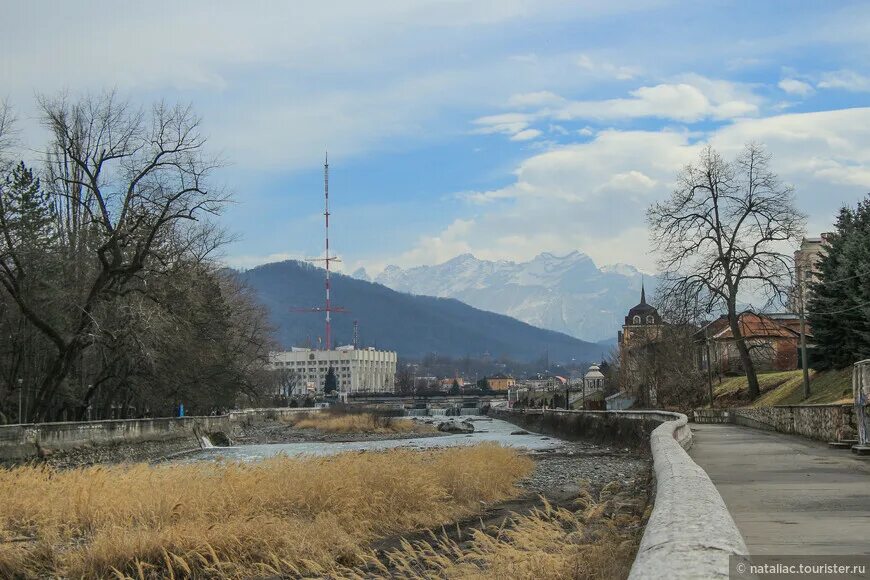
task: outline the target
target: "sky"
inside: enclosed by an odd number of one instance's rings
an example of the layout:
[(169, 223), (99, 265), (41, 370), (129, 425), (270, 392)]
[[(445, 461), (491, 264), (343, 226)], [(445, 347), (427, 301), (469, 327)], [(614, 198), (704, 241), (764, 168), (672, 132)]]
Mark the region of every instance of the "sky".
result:
[(600, 265), (626, 262), (648, 272), (656, 271), (645, 222), (646, 207), (670, 194), (678, 171), (708, 142), (730, 158), (749, 140), (766, 145), (781, 180), (794, 186), (798, 208), (807, 214), (809, 235), (829, 230), (838, 207), (863, 199), (870, 185), (870, 3), (826, 1), (595, 1), (502, 0), (295, 2), (153, 1), (146, 3), (81, 0), (74, 2), (0, 0), (0, 96), (16, 109), (25, 151), (36, 151), (44, 140), (36, 118), (35, 95), (83, 95), (113, 89), (134, 103), (145, 105), (158, 99), (192, 104), (202, 117), (210, 148), (230, 162), (215, 178), (235, 194), (220, 220), (238, 239), (223, 251), (227, 264), (245, 268), (282, 259), (322, 254), (322, 163), (327, 148), (330, 162), (331, 242), (347, 272), (363, 266), (373, 275), (390, 263), (404, 267), (440, 263), (465, 252), (484, 259), (525, 261), (544, 251), (560, 255), (579, 249)]

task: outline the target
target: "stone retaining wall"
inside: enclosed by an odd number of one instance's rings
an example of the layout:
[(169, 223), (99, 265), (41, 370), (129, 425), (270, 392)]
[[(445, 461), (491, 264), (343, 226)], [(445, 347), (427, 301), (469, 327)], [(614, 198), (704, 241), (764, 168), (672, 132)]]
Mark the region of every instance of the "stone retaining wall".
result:
[(282, 409), (255, 409), (231, 412), (226, 415), (214, 416), (95, 421), (87, 422), (68, 422), (10, 425), (0, 426), (0, 460), (19, 460), (57, 451), (116, 444), (155, 441), (175, 442), (181, 440), (190, 440), (191, 449), (199, 445), (201, 437), (216, 432), (231, 434), (234, 425), (290, 416), (294, 413), (310, 411), (314, 409)]
[(746, 546), (718, 491), (705, 472), (685, 453), (692, 443), (692, 435), (686, 415), (656, 411), (572, 411), (554, 410), (521, 412), (493, 409), (489, 414), (527, 428), (568, 439), (585, 438), (619, 441), (632, 444), (650, 444), (656, 481), (654, 506), (630, 574), (630, 579), (637, 580), (665, 578), (688, 579), (729, 577), (729, 556), (749, 557)]
[(694, 421), (700, 423), (732, 423), (755, 428), (775, 431), (790, 434), (795, 434), (821, 441), (836, 441), (842, 438), (853, 438), (856, 427), (853, 405), (828, 404), (826, 405), (789, 405), (753, 408), (739, 408), (724, 410), (698, 409), (693, 412)]

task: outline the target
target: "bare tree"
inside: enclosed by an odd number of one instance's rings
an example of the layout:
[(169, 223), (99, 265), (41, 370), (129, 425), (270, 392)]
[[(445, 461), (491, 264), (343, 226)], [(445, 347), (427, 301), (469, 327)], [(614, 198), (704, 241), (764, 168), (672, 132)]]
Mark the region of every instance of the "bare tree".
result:
[(207, 180), (220, 163), (204, 155), (205, 139), (199, 132), (199, 121), (189, 107), (157, 104), (147, 113), (119, 100), (112, 92), (72, 103), (65, 98), (40, 99), (43, 121), (53, 137), (47, 155), (50, 168), (47, 185), (62, 213), (60, 250), (66, 254), (57, 261), (57, 267), (69, 269), (62, 278), (66, 291), (56, 309), (45, 308), (27, 288), (27, 280), (39, 279), (41, 274), (16, 254), (16, 247), (7, 244), (0, 265), (0, 283), (25, 318), (51, 342), (54, 353), (49, 368), (37, 388), (31, 418), (38, 421), (47, 417), (59, 388), (83, 351), (93, 344), (100, 331), (98, 317), (101, 306), (132, 293), (145, 293), (146, 274), (168, 270), (180, 260), (188, 258), (184, 242), (187, 232), (197, 231), (196, 220), (219, 211), (227, 196), (210, 188)]
[(402, 364), (398, 367), (395, 379), (395, 391), (400, 394), (406, 395), (411, 394), (415, 391), (414, 378), (410, 368), (407, 364)]
[(726, 161), (711, 147), (705, 147), (696, 163), (686, 166), (678, 177), (676, 188), (667, 201), (652, 205), (648, 211), (648, 219), (653, 243), (660, 256), (659, 267), (664, 274), (659, 291), (666, 303), (674, 296), (679, 303), (699, 302), (706, 312), (726, 312), (748, 382), (750, 399), (759, 395), (758, 379), (749, 350), (738, 323), (738, 301), (753, 296), (762, 296), (768, 306), (775, 303), (785, 303), (792, 276), (788, 246), (798, 241), (803, 234), (805, 217), (795, 208), (792, 187), (782, 184), (770, 167), (771, 156), (758, 144), (747, 144), (734, 161)]

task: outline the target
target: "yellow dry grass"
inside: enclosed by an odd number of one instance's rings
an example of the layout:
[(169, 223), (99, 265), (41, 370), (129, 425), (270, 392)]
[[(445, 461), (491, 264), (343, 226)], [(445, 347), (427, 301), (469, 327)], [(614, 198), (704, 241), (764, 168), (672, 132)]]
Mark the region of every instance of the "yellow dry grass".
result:
[(367, 544), (376, 538), (444, 524), (476, 513), (483, 505), (516, 495), (515, 481), (531, 472), (533, 462), (515, 451), (492, 444), (427, 452), (395, 449), (384, 453), (344, 454), (328, 458), (276, 458), (249, 464), (126, 465), (61, 471), (38, 466), (0, 470), (0, 577), (140, 578), (203, 577), (240, 578), (267, 574), (318, 575), (338, 564), (353, 565), (362, 559)]
[(403, 433), (415, 431), (428, 431), (435, 430), (431, 425), (418, 424), (408, 419), (379, 416), (369, 413), (341, 414), (319, 413), (310, 413), (294, 420), (293, 426), (302, 429), (316, 429), (331, 433)]
[(810, 371), (810, 380), (811, 396), (807, 399), (803, 399), (803, 379), (801, 370), (760, 373), (758, 376), (761, 395), (751, 403), (747, 398), (748, 384), (745, 376), (728, 377), (719, 385), (715, 386), (714, 391), (718, 406), (736, 406), (763, 407), (777, 405), (851, 403), (851, 368), (842, 370), (832, 370), (821, 372)]
[(529, 515), (515, 516), (509, 524), (497, 529), (475, 529), (469, 542), (459, 542), (443, 533), (428, 540), (402, 543), (401, 547), (390, 552), (383, 559), (370, 555), (368, 569), (343, 569), (337, 577), (364, 579), (373, 570), (380, 576), (395, 578), (479, 580), (497, 578), (524, 580), (596, 579), (607, 580), (627, 577), (642, 534), (645, 498), (634, 494), (618, 493), (620, 484), (606, 486), (598, 500), (586, 491), (579, 499), (576, 511), (552, 506), (545, 501), (543, 508), (533, 510)]

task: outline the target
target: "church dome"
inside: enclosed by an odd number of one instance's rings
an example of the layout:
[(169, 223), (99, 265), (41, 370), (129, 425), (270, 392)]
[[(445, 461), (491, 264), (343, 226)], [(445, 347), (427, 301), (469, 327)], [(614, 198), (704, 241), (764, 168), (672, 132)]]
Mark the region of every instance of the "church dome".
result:
[(645, 293), (645, 289), (642, 283), (640, 303), (630, 309), (628, 315), (625, 319), (625, 325), (656, 325), (661, 323), (661, 318), (656, 308), (646, 302)]

